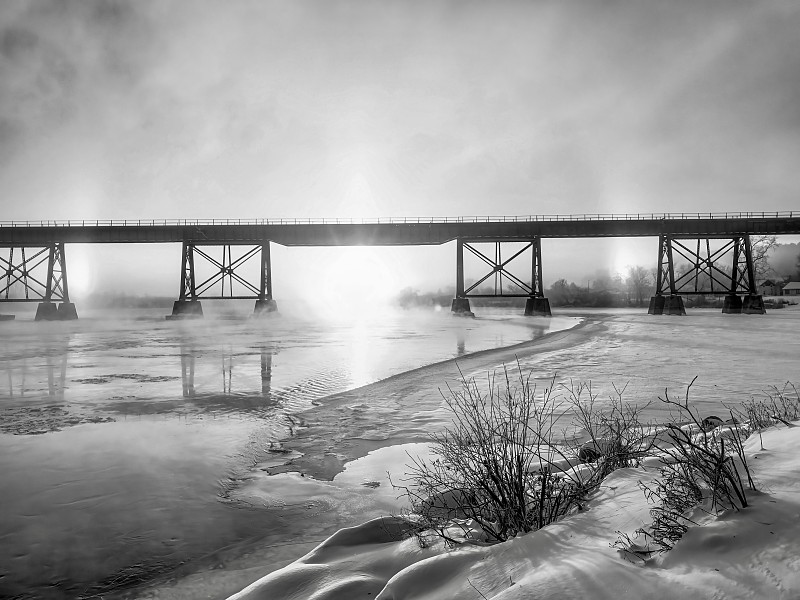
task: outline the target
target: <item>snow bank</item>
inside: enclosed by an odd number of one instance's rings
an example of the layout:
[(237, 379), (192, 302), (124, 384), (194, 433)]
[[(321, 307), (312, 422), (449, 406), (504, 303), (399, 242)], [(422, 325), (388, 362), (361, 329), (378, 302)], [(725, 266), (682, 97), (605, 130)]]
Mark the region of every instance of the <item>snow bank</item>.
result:
[(413, 537), (394, 542), (404, 525), (394, 518), (374, 519), (360, 526), (340, 531), (299, 560), (249, 586), (230, 600), (377, 598), (381, 600), (471, 598), (514, 600), (585, 598), (601, 599), (640, 598), (676, 599), (721, 597), (732, 598), (800, 598), (800, 455), (795, 451), (800, 441), (800, 428), (780, 427), (752, 437), (745, 443), (751, 468), (761, 491), (749, 494), (751, 505), (743, 511), (704, 517), (698, 527), (692, 527), (672, 551), (643, 566), (629, 560), (611, 546), (619, 531), (632, 534), (637, 528), (650, 522), (648, 505), (637, 483), (657, 476), (656, 465), (620, 470), (610, 474), (584, 511), (541, 530), (493, 546), (465, 545), (449, 550), (439, 541), (423, 549)]

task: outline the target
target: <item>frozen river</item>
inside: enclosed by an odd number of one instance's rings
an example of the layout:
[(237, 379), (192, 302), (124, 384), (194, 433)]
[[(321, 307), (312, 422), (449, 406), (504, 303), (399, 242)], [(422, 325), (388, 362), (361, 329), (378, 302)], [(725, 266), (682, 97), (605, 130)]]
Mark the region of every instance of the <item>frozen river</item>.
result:
[[(379, 508), (386, 491), (363, 488), (355, 492), (323, 486), (290, 473), (266, 476), (288, 457), (304, 454), (297, 467), (311, 475), (331, 477), (349, 460), (377, 448), (422, 439), (448, 422), (438, 389), (458, 379), (453, 357), (467, 375), (480, 377), (505, 363), (531, 370), (537, 382), (589, 380), (601, 399), (624, 385), (628, 401), (646, 402), (665, 392), (681, 394), (696, 375), (691, 397), (702, 412), (714, 413), (789, 380), (797, 382), (800, 359), (800, 311), (795, 307), (760, 316), (726, 315), (694, 310), (686, 318), (648, 316), (640, 310), (561, 312), (554, 319), (527, 319), (511, 312), (480, 310), (478, 320), (455, 318), (445, 312), (392, 312), (364, 322), (310, 321), (285, 316), (263, 320), (223, 318), (189, 322), (165, 322), (159, 310), (120, 323), (98, 313), (73, 323), (6, 322), (0, 325), (0, 473), (4, 487), (0, 529), (0, 597), (63, 598), (86, 597), (151, 579), (202, 580), (202, 586), (163, 587), (159, 597), (222, 597), (259, 576), (260, 548), (318, 540), (337, 527), (355, 523)], [(248, 487), (255, 478), (261, 482), (257, 493)], [(156, 597), (152, 591), (125, 597)]]
[(379, 318), (355, 323), (278, 317), (260, 320), (225, 317), (167, 323), (160, 311), (143, 311), (130, 320), (114, 321), (109, 314), (89, 312), (73, 323), (7, 322), (0, 324), (0, 474), (4, 486), (0, 532), (0, 597), (74, 598), (164, 572), (233, 544), (285, 528), (280, 515), (256, 521), (224, 500), (232, 482), (271, 456), (277, 442), (291, 436), (314, 401), (416, 368), (473, 352), (532, 340), (553, 329), (570, 327), (576, 320), (567, 318), (536, 322), (497, 311), (476, 320), (453, 318), (448, 312), (388, 312)]

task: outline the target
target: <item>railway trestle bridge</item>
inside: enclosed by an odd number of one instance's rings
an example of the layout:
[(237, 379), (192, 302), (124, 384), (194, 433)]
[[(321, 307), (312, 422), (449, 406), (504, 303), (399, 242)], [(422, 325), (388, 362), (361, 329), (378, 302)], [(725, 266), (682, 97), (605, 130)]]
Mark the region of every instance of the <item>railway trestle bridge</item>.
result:
[[(683, 296), (712, 294), (725, 296), (723, 313), (764, 314), (764, 301), (757, 291), (750, 236), (800, 234), (800, 212), (750, 212), (736, 213), (593, 214), (498, 217), (401, 218), (364, 220), (318, 219), (45, 221), (0, 222), (0, 302), (38, 302), (36, 320), (76, 320), (77, 310), (69, 295), (66, 246), (72, 243), (112, 243), (117, 244), (182, 243), (180, 291), (170, 318), (202, 316), (201, 300), (243, 298), (255, 300), (254, 313), (272, 312), (278, 307), (273, 295), (270, 245), (297, 246), (377, 246), (436, 245), (456, 241), (456, 290), (451, 311), (460, 314), (471, 314), (470, 297), (526, 297), (525, 314), (549, 316), (552, 312), (542, 284), (542, 238), (659, 237), (656, 292), (650, 301), (649, 314), (685, 315)], [(485, 275), (471, 283), (464, 280), (464, 254), (474, 257), (487, 269)], [(258, 261), (257, 277), (242, 275), (245, 264)], [(524, 276), (511, 269), (510, 262), (529, 261)], [(200, 278), (197, 263), (202, 261), (210, 275)], [(209, 247), (222, 247), (222, 259), (210, 251)], [(484, 250), (488, 244), (495, 252)]]

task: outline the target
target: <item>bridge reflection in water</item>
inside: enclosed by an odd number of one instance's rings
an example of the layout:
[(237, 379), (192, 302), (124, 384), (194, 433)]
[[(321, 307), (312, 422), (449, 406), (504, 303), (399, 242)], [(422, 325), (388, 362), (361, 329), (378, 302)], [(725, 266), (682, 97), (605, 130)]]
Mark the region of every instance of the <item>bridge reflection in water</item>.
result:
[[(231, 412), (257, 413), (279, 406), (280, 399), (272, 389), (274, 347), (262, 346), (255, 352), (236, 353), (229, 349), (200, 347), (190, 343), (180, 343), (180, 392), (175, 386), (179, 374), (171, 376), (164, 371), (164, 364), (150, 370), (146, 364), (133, 369), (119, 360), (125, 356), (112, 354), (94, 356), (87, 362), (81, 348), (71, 348), (71, 336), (47, 336), (34, 340), (16, 356), (0, 356), (0, 399), (6, 412), (2, 430), (11, 433), (36, 433), (55, 430), (67, 425), (116, 419), (119, 415), (172, 414)], [(180, 397), (189, 404), (179, 402)], [(18, 427), (24, 419), (26, 425)]]
[[(684, 314), (684, 295), (725, 295), (725, 313), (764, 313), (764, 303), (756, 288), (750, 236), (758, 235), (800, 235), (800, 212), (749, 212), (745, 213), (542, 215), (503, 217), (476, 217), (379, 219), (370, 221), (293, 219), (263, 220), (91, 221), (0, 222), (0, 268), (6, 272), (0, 283), (0, 302), (38, 302), (36, 320), (76, 320), (77, 311), (69, 296), (66, 243), (182, 243), (180, 291), (169, 319), (202, 317), (201, 300), (255, 299), (254, 313), (261, 314), (278, 310), (273, 294), (270, 244), (275, 243), (286, 246), (366, 246), (437, 245), (456, 241), (456, 289), (452, 312), (471, 315), (470, 297), (526, 297), (525, 315), (549, 316), (552, 312), (542, 284), (543, 260), (541, 239), (607, 237), (659, 237), (656, 292), (650, 303), (650, 314)], [(484, 268), (471, 283), (465, 277), (465, 256)], [(256, 278), (245, 276), (244, 270), (258, 263)], [(205, 275), (200, 275), (199, 264), (206, 266)]]
[[(189, 399), (200, 399), (205, 397), (209, 399), (230, 398), (257, 400), (264, 400), (258, 405), (265, 406), (275, 406), (279, 401), (272, 396), (272, 368), (274, 349), (262, 345), (259, 350), (260, 382), (260, 393), (255, 393), (247, 387), (237, 388), (237, 380), (235, 376), (236, 354), (232, 349), (222, 350), (220, 358), (220, 390), (212, 389), (198, 390), (195, 383), (196, 377), (197, 359), (206, 353), (193, 345), (182, 345), (180, 354), (182, 391), (183, 397)], [(243, 376), (239, 379), (247, 384), (250, 378)]]
[(7, 398), (12, 399), (63, 400), (65, 395), (69, 345), (70, 337), (59, 337), (48, 344), (48, 348), (44, 350), (44, 363), (41, 356), (25, 355), (8, 360), (0, 361), (5, 372), (7, 385)]

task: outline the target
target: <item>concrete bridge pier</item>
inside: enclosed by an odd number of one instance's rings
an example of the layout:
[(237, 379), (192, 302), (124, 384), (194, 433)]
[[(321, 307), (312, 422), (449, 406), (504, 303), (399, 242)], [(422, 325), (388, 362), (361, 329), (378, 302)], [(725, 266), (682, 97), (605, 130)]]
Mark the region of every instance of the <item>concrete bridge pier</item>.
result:
[(78, 318), (76, 308), (74, 303), (65, 301), (58, 306), (58, 310), (59, 320), (77, 320)]
[(198, 300), (178, 300), (174, 302), (172, 313), (167, 318), (171, 320), (189, 318), (202, 318), (203, 316), (202, 303)]
[(259, 316), (271, 313), (278, 312), (277, 303), (274, 299), (268, 298), (270, 299), (259, 299), (255, 301), (254, 316)]
[(59, 320), (57, 304), (48, 300), (40, 303), (37, 305), (37, 309), (35, 317), (35, 321), (40, 321), (44, 320), (51, 321)]
[(743, 297), (742, 302), (742, 313), (747, 314), (765, 314), (766, 312), (762, 295), (755, 294), (753, 295), (748, 295)]
[(524, 316), (552, 316), (549, 299), (544, 297), (531, 297), (526, 300)]
[(78, 319), (76, 308), (74, 303), (70, 302), (63, 302), (58, 305), (54, 302), (50, 301), (45, 301), (38, 304), (35, 317), (35, 321), (40, 321), (44, 320), (51, 321), (59, 321), (74, 320)]
[(685, 316), (686, 312), (684, 304), (683, 297), (679, 295), (670, 295), (665, 297), (663, 314), (681, 316)]
[(457, 297), (453, 299), (451, 306), (451, 312), (457, 315), (466, 316), (474, 316), (474, 314), (471, 310), (469, 299), (465, 297)]
[(665, 299), (663, 295), (656, 295), (651, 297), (648, 312), (648, 314), (653, 315), (662, 315), (665, 303)]
[(743, 302), (741, 297), (735, 294), (730, 294), (724, 297), (722, 312), (725, 314), (742, 314)]
[(665, 315), (686, 316), (685, 307), (682, 296), (675, 294), (657, 295), (651, 297), (648, 314), (653, 315)]

